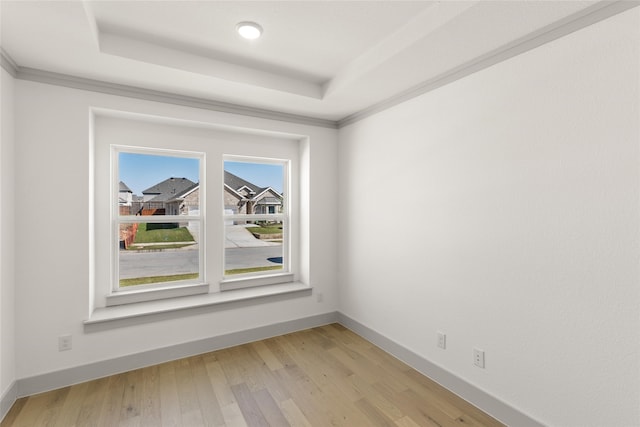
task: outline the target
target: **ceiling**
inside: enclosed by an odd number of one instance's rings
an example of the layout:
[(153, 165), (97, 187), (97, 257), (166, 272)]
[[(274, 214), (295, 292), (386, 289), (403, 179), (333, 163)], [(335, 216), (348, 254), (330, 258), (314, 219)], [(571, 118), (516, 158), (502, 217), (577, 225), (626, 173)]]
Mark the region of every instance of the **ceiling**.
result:
[[(536, 1), (516, 0), (494, 1), (103, 1), (18, 1), (0, 0), (2, 53), (19, 72), (43, 71), (250, 108), (318, 119), (338, 123), (384, 107), (419, 91), (423, 92), (522, 52), (630, 7), (603, 1)], [(255, 21), (265, 29), (259, 40), (243, 40), (234, 30), (239, 21)]]

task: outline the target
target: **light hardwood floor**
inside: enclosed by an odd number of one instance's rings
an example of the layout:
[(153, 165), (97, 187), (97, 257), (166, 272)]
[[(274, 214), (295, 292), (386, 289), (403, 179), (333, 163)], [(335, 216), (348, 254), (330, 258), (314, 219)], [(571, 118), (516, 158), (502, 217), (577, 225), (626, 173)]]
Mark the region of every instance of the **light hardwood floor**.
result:
[(454, 395), (419, 373), (339, 324), (324, 326), (178, 360), (91, 381), (45, 393), (19, 399), (1, 423), (1, 427), (72, 426), (275, 426), (393, 426), (404, 427), (427, 426), (503, 426), (499, 422)]

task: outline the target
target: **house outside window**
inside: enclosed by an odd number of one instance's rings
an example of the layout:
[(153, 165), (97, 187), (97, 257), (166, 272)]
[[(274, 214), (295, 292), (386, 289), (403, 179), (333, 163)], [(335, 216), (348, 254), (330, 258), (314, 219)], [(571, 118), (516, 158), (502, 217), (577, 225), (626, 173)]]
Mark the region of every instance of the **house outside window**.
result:
[(290, 244), (289, 214), (287, 198), (288, 192), (289, 161), (284, 160), (231, 156), (225, 156), (224, 165), (224, 218), (225, 238), (223, 290), (251, 286), (291, 281), (292, 277), (289, 252)]
[[(202, 284), (205, 280), (203, 256), (204, 252), (200, 246), (205, 220), (201, 207), (200, 192), (202, 170), (204, 166), (204, 153), (199, 153), (112, 146), (113, 177), (117, 182), (118, 194), (112, 205), (114, 209), (114, 239), (118, 240), (114, 247), (113, 294), (120, 295), (140, 291), (159, 291)], [(185, 176), (170, 176), (180, 170)], [(158, 292), (158, 298), (164, 298), (163, 293)], [(122, 298), (116, 298), (117, 303), (121, 303)]]
[[(199, 294), (213, 294), (241, 288), (293, 282), (306, 278), (306, 270), (300, 271), (301, 259), (307, 252), (301, 252), (300, 219), (300, 161), (304, 156), (298, 139), (264, 133), (259, 135), (216, 128), (204, 128), (161, 118), (153, 120), (103, 111), (94, 115), (92, 217), (95, 221), (91, 247), (94, 263), (91, 267), (92, 303), (98, 308)], [(169, 164), (153, 165), (149, 160), (190, 160), (196, 164), (195, 173), (183, 172)], [(237, 237), (228, 233), (227, 225), (243, 225), (244, 236), (252, 243), (237, 245), (237, 252), (226, 247)], [(146, 258), (167, 257), (168, 272), (156, 272)], [(152, 175), (152, 179), (139, 183), (127, 173), (126, 161), (135, 160), (131, 169), (142, 175)], [(266, 182), (252, 172), (273, 166), (280, 172)], [(147, 232), (175, 234), (182, 233), (181, 239), (170, 237), (139, 239)], [(231, 168), (224, 167), (231, 163), (248, 165), (251, 173)], [(246, 228), (270, 225), (272, 230), (256, 230), (248, 235)], [(189, 262), (177, 259), (189, 253)], [(269, 237), (264, 231), (274, 231)]]

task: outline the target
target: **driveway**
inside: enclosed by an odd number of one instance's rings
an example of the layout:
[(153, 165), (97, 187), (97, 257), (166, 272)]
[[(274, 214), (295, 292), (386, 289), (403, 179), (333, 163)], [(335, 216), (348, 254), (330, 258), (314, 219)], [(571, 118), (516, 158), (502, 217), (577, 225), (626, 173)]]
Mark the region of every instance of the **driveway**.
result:
[(277, 246), (281, 246), (282, 244), (278, 242), (269, 242), (257, 239), (246, 229), (251, 227), (251, 225), (248, 227), (244, 225), (226, 225), (226, 235), (225, 248), (245, 248), (254, 247)]

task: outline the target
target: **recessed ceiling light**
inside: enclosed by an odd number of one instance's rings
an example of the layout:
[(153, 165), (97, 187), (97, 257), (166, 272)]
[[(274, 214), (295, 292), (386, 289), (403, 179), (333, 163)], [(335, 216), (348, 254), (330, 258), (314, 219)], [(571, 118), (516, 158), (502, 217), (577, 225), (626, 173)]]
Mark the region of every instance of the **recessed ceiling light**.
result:
[(245, 21), (246, 22), (241, 22), (236, 25), (236, 29), (241, 36), (246, 39), (256, 39), (260, 37), (263, 31), (262, 27), (258, 24), (253, 22)]

